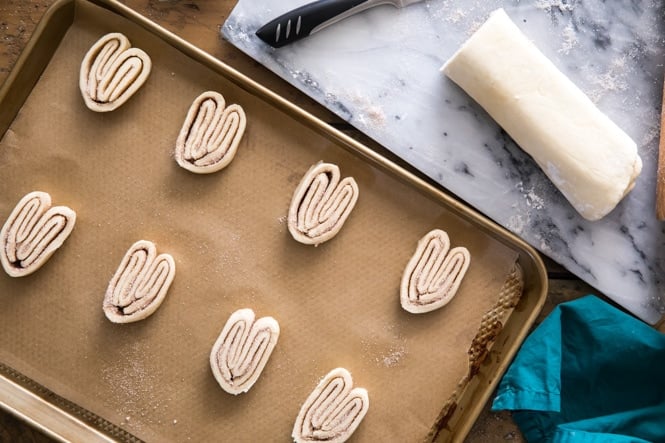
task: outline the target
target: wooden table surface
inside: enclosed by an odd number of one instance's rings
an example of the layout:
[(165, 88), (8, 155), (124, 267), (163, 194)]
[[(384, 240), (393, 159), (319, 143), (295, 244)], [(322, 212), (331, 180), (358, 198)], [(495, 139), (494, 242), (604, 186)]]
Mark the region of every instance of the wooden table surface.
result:
[[(221, 25), (230, 13), (237, 0), (120, 0), (126, 5), (273, 90), (284, 97), (390, 158), (410, 170), (416, 172), (382, 148), (278, 77), (222, 39), (219, 33)], [(0, 84), (4, 82), (30, 37), (35, 27), (47, 9), (56, 0), (0, 0)], [(549, 278), (549, 291), (546, 304), (540, 316), (539, 322), (558, 304), (591, 293), (601, 295), (598, 291), (584, 283), (550, 260), (545, 259)], [(475, 443), (486, 442), (523, 441), (521, 434), (512, 421), (509, 413), (491, 413), (486, 406), (466, 441)], [(50, 439), (12, 416), (0, 410), (0, 442), (46, 442)]]

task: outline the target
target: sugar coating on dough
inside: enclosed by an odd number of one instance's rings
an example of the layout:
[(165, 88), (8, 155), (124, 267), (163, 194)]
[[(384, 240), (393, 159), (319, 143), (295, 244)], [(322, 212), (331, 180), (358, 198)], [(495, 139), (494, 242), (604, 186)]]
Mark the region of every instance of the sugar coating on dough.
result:
[(238, 310), (231, 315), (211, 350), (210, 363), (213, 374), (220, 386), (227, 392), (234, 395), (246, 392), (256, 383), (277, 343), (280, 331), (278, 322), (273, 317), (263, 317), (256, 320), (253, 310), (247, 308)]
[(15, 207), (0, 231), (0, 261), (6, 273), (13, 277), (22, 277), (31, 274), (40, 268), (66, 240), (73, 230), (76, 220), (76, 212), (65, 206), (51, 206), (51, 197), (47, 192), (35, 191), (24, 196)]
[(153, 314), (162, 303), (175, 276), (175, 263), (173, 257), (169, 254), (164, 253), (157, 255), (157, 250), (155, 244), (146, 240), (139, 240), (129, 248), (109, 283), (103, 302), (103, 310), (107, 318), (113, 323), (128, 323), (142, 320)]
[(177, 163), (182, 167), (194, 173), (204, 174), (216, 172), (226, 167), (234, 158), (246, 127), (246, 118), (243, 108), (236, 104), (232, 104), (227, 107), (223, 96), (215, 91), (206, 91), (197, 97), (191, 104), (176, 142), (175, 157)]
[(444, 230), (436, 229), (431, 231), (419, 240), (416, 250), (404, 270), (400, 290), (400, 297), (401, 305), (406, 311), (416, 314), (425, 313), (441, 308), (451, 301), (457, 292), (469, 267), (471, 258), (468, 250), (464, 247), (456, 247), (450, 250), (450, 242), (448, 234)]
[(107, 112), (115, 110), (123, 104), (138, 91), (148, 78), (152, 66), (150, 57), (140, 49), (131, 47), (129, 39), (121, 33), (110, 33), (103, 36), (88, 50), (81, 63), (79, 78), (79, 87), (85, 103), (88, 108), (96, 112)]
[(479, 103), (534, 160), (579, 213), (586, 219), (597, 220), (608, 214), (633, 187), (642, 167), (635, 142), (594, 105), (590, 99), (544, 55), (535, 46), (510, 19), (503, 9), (498, 9), (443, 66), (442, 71)]
[(303, 404), (295, 422), (292, 434), (293, 439), (297, 443), (317, 442), (340, 443), (344, 442), (350, 438), (362, 421), (369, 409), (369, 398), (368, 393), (364, 388), (354, 387), (351, 375), (345, 368), (336, 368), (325, 375)]
[(333, 164), (320, 162), (311, 167), (304, 176), (295, 191), (290, 206), (287, 220), (289, 231), (294, 239), (301, 243), (315, 246), (331, 239), (339, 232), (356, 204), (358, 197), (358, 187), (353, 177), (346, 177), (342, 179), (339, 167)]

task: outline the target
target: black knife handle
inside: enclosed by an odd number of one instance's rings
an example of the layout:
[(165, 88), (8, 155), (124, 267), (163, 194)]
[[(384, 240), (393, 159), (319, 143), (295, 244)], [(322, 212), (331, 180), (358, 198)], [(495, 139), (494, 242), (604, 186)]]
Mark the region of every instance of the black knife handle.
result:
[(371, 0), (319, 0), (314, 2), (304, 5), (278, 17), (261, 27), (256, 33), (259, 38), (273, 47), (281, 47), (287, 44), (301, 39), (309, 35), (318, 26), (340, 15), (349, 10)]

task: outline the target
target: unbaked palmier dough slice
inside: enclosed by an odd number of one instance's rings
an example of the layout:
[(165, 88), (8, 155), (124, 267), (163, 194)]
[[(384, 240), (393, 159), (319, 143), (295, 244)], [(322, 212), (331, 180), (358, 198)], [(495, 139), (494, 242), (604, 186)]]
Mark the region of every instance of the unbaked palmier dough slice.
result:
[(39, 269), (64, 242), (73, 230), (76, 219), (76, 213), (70, 208), (63, 206), (51, 207), (51, 197), (47, 192), (34, 191), (24, 196), (15, 207), (0, 232), (1, 248), (0, 261), (7, 274), (13, 277), (20, 277), (28, 275)]
[(126, 36), (120, 33), (109, 33), (100, 38), (87, 52), (81, 64), (79, 86), (86, 105), (90, 109), (97, 112), (106, 112), (114, 110), (123, 104), (138, 91), (149, 75), (151, 68), (151, 58), (141, 49), (131, 47), (131, 43)]
[(369, 397), (365, 388), (353, 387), (353, 381), (350, 373), (345, 368), (336, 368), (329, 372), (320, 382), (301, 407), (294, 426), (292, 436), (296, 443), (316, 442), (339, 443), (346, 441), (355, 431), (368, 411), (369, 405)]
[(234, 103), (225, 108), (225, 101), (222, 95), (213, 91), (206, 91), (196, 98), (190, 107), (176, 142), (175, 159), (180, 166), (192, 172), (201, 174), (219, 171), (228, 165), (235, 156), (246, 127), (246, 116), (241, 106)]
[(103, 302), (103, 310), (107, 318), (114, 323), (128, 323), (141, 320), (151, 315), (162, 303), (175, 276), (175, 263), (172, 256), (164, 253), (157, 256), (156, 244), (145, 240), (140, 240), (133, 244), (123, 258), (117, 270), (109, 284)]
[(457, 247), (450, 250), (450, 242), (447, 233), (437, 228), (427, 234), (419, 241), (415, 252), (406, 267), (402, 279), (400, 291), (401, 306), (407, 311), (413, 313), (424, 313), (440, 308), (449, 302), (455, 295), (462, 281), (470, 263), (470, 253), (465, 247)]
[(277, 343), (280, 331), (278, 322), (273, 317), (263, 317), (255, 320), (255, 315), (252, 309), (240, 309), (231, 315), (211, 350), (210, 363), (214, 377), (223, 389), (230, 394), (236, 395), (246, 392), (256, 383)]
[(317, 245), (333, 238), (341, 229), (356, 203), (358, 198), (358, 185), (352, 177), (346, 177), (342, 179), (338, 166), (333, 164), (320, 162), (309, 169), (294, 192), (288, 215), (288, 228), (294, 239), (303, 244)]

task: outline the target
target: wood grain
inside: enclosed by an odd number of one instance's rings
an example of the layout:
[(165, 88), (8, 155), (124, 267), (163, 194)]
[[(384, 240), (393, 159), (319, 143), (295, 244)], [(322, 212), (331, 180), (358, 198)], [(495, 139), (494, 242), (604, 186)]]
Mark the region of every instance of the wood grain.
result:
[[(383, 148), (345, 123), (328, 111), (222, 39), (219, 34), (220, 28), (235, 4), (235, 0), (124, 0), (126, 5), (235, 68), (322, 119), (330, 123), (420, 176), (424, 177)], [(0, 83), (4, 82), (39, 21), (47, 9), (56, 0), (0, 0)], [(550, 289), (545, 307), (540, 316), (541, 320), (559, 303), (577, 298), (589, 293), (600, 293), (573, 276), (560, 266), (546, 259), (550, 280)], [(503, 442), (507, 440), (524, 441), (512, 420), (509, 413), (493, 413), (486, 407), (468, 438), (467, 442)], [(51, 440), (21, 421), (0, 410), (0, 442), (47, 442)]]
[(664, 83), (662, 104), (661, 107), (661, 118), (658, 159), (657, 174), (656, 205), (656, 213), (657, 219), (661, 221), (665, 220), (665, 130), (662, 129), (665, 128), (665, 83)]

